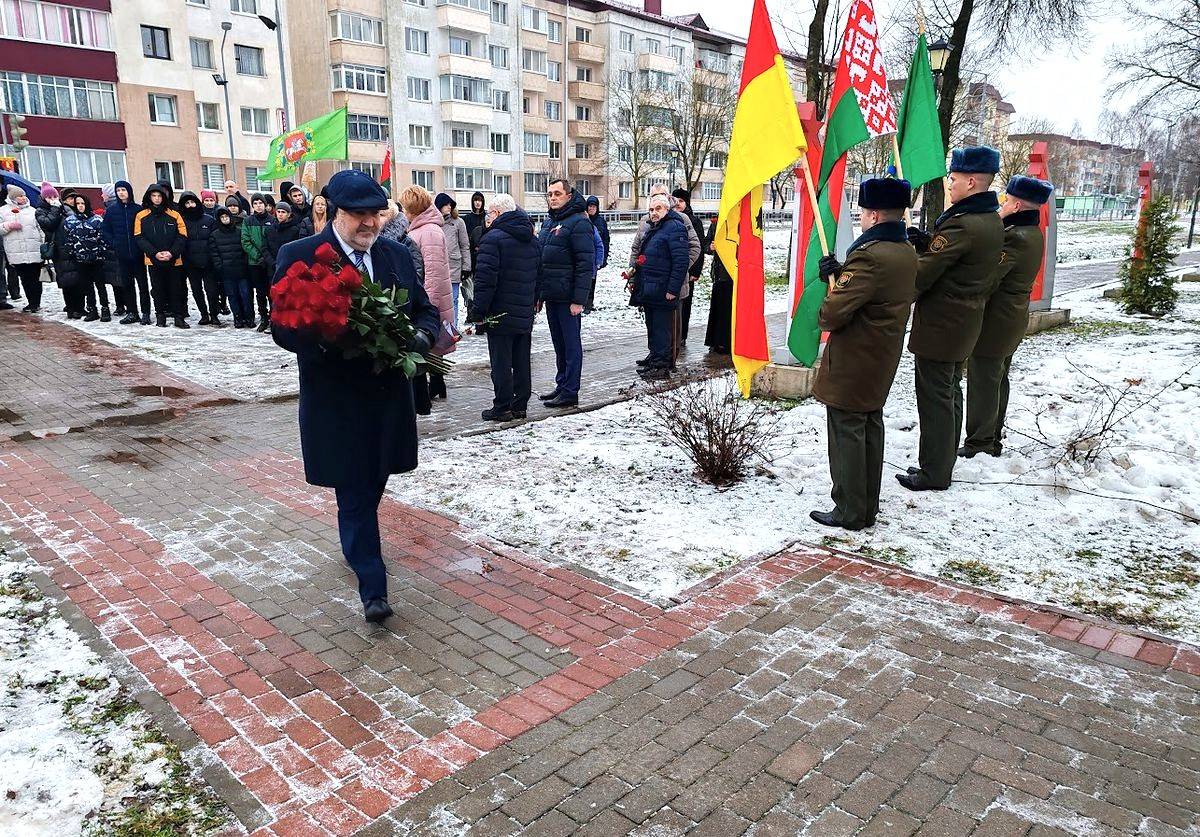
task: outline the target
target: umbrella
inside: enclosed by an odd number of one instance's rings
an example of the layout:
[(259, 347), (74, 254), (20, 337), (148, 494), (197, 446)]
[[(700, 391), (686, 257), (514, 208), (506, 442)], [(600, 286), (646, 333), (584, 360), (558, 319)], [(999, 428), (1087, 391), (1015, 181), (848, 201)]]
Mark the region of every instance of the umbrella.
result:
[(31, 204), (35, 207), (39, 206), (40, 198), (40, 187), (32, 182), (17, 174), (6, 171), (0, 172), (0, 177), (5, 188), (9, 185), (16, 185), (26, 192)]

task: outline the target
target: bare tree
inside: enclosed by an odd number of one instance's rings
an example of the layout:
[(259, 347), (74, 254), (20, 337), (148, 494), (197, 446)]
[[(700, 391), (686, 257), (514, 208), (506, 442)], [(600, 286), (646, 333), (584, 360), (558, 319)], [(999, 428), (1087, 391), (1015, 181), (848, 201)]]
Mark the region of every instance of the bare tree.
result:
[(1127, 9), (1128, 31), (1144, 34), (1144, 40), (1132, 47), (1114, 52), (1109, 58), (1110, 69), (1120, 77), (1110, 88), (1110, 95), (1131, 92), (1138, 94), (1140, 109), (1152, 110), (1166, 108), (1176, 111), (1190, 111), (1200, 106), (1200, 0), (1178, 0), (1174, 3), (1158, 2), (1128, 2)]
[(605, 162), (608, 169), (632, 181), (632, 196), (635, 209), (639, 208), (642, 183), (653, 175), (664, 170), (673, 149), (671, 134), (673, 119), (669, 92), (648, 88), (631, 79), (622, 85), (619, 72), (609, 86), (607, 109), (608, 117), (603, 145)]
[[(1024, 136), (1025, 135), (1046, 135), (1056, 133), (1057, 127), (1051, 120), (1041, 117), (1028, 117), (1020, 121), (999, 149), (1001, 157), (1001, 171), (997, 178), (998, 182), (1006, 182), (1012, 176), (1025, 173), (1029, 163), (1029, 156), (1037, 139)], [(1052, 177), (1056, 175), (1057, 167), (1052, 165), (1050, 169)]]
[(683, 179), (684, 187), (691, 193), (710, 164), (713, 153), (727, 150), (737, 99), (736, 91), (715, 74), (701, 69), (680, 75), (671, 113), (671, 144)]
[(771, 208), (776, 209), (784, 207), (795, 191), (795, 170), (790, 167), (770, 178), (769, 187), (771, 198)]

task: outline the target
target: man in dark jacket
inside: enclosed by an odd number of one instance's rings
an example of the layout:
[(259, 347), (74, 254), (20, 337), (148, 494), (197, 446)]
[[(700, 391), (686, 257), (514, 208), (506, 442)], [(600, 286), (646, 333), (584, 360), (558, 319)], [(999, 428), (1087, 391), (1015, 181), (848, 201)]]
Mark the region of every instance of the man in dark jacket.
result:
[(999, 457), (1002, 447), (1001, 441), (1009, 395), (1009, 371), (1013, 356), (1027, 330), (1031, 290), (1044, 261), (1045, 241), (1040, 225), (1042, 208), (1050, 198), (1054, 187), (1048, 182), (1025, 176), (1014, 176), (1006, 187), (1006, 201), (999, 212), (1005, 227), (1004, 245), (985, 308), (982, 328), (967, 365), (966, 440), (958, 455), (969, 459), (981, 452)]
[(919, 467), (910, 467), (907, 474), (896, 475), (899, 482), (911, 491), (944, 490), (950, 486), (962, 425), (962, 392), (960, 384), (963, 365), (976, 343), (994, 271), (999, 262), (1004, 240), (1003, 223), (999, 217), (997, 196), (989, 189), (1001, 164), (998, 150), (983, 146), (953, 150), (948, 181), (952, 204), (935, 222), (932, 236), (914, 228), (909, 233), (919, 255), (916, 301), (908, 348), (915, 356), (915, 390), (920, 428)]
[[(125, 316), (119, 321), (126, 325), (140, 322), (149, 325), (151, 305), (148, 279), (143, 254), (134, 240), (133, 232), (135, 218), (142, 208), (135, 201), (131, 184), (123, 179), (114, 183), (115, 199), (106, 203), (102, 226), (102, 232), (106, 241), (116, 253), (120, 286), (115, 292), (124, 304)], [(141, 314), (139, 318), (139, 292), (141, 304)]]
[(275, 222), (265, 229), (265, 259), (268, 273), (273, 276), (276, 270), (279, 252), (284, 245), (300, 238), (300, 220), (296, 215), (291, 205), (287, 202), (279, 202), (275, 209)]
[(527, 405), (531, 392), (531, 337), (537, 293), (540, 252), (529, 216), (517, 206), (510, 195), (500, 194), (495, 197), (487, 212), (487, 228), (480, 242), (475, 275), (475, 293), (467, 318), (468, 322), (480, 323), (489, 318), (496, 318), (496, 322), (480, 327), (487, 337), (494, 394), (493, 407), (481, 413), (485, 421), (505, 421), (526, 417)]
[[(597, 271), (606, 267), (608, 260), (608, 255), (611, 249), (611, 237), (607, 222), (600, 212), (600, 202), (597, 196), (592, 195), (587, 198), (586, 209), (588, 217), (599, 236), (603, 246), (603, 254), (597, 267)], [(586, 312), (591, 312), (594, 308), (595, 289), (596, 282), (594, 281), (586, 308)]]
[(251, 202), (240, 191), (238, 183), (232, 180), (227, 180), (224, 184), (225, 205), (228, 206), (228, 198), (234, 198), (238, 203), (242, 214), (249, 214), (251, 210)]
[(471, 210), (462, 216), (467, 229), (471, 252), (471, 262), (470, 269), (473, 273), (475, 269), (475, 260), (482, 235), (486, 230), (486, 224), (485, 219), (487, 214), (483, 192), (475, 191), (471, 197)]
[(216, 223), (209, 240), (210, 274), (214, 280), (222, 283), (234, 320), (234, 328), (248, 328), (254, 325), (252, 294), (249, 276), (249, 268), (244, 250), (241, 244), (240, 225), (229, 208), (222, 206), (216, 209)]
[(678, 214), (670, 211), (670, 200), (664, 195), (656, 195), (649, 200), (648, 223), (641, 242), (641, 259), (633, 278), (634, 286), (633, 300), (645, 312), (648, 340), (648, 362), (639, 373), (648, 380), (667, 380), (673, 366), (672, 339), (679, 297), (688, 276), (688, 241), (684, 222)]
[[(705, 263), (705, 253), (702, 245), (699, 252), (690, 265), (687, 292), (681, 301), (679, 312), (679, 342), (686, 343), (689, 329), (693, 295), (695, 283), (702, 274)], [(685, 221), (691, 225), (699, 242), (704, 242), (706, 236), (702, 222), (695, 214), (691, 205), (691, 195), (687, 190), (680, 188), (672, 192), (675, 211), (684, 217)]]
[[(417, 428), (411, 383), (400, 369), (375, 374), (370, 358), (346, 359), (336, 347), (312, 335), (276, 325), (271, 332), (276, 343), (297, 355), (299, 374), (299, 426), (306, 482), (335, 488), (340, 539), (345, 559), (356, 573), (365, 619), (378, 623), (393, 614), (387, 600), (387, 578), (381, 554), (378, 509), (389, 475), (411, 471), (417, 466)], [(416, 276), (407, 250), (396, 242), (380, 238), (380, 212), (388, 205), (385, 192), (369, 175), (351, 169), (335, 174), (326, 188), (336, 209), (330, 223), (317, 235), (284, 245), (279, 253), (276, 283), (293, 262), (313, 263), (318, 247), (329, 246), (348, 263), (357, 265), (386, 290), (395, 287), (408, 293), (404, 309), (417, 333), (408, 350), (427, 354), (441, 325), (438, 309), (432, 305)]]
[(294, 216), (298, 223), (310, 217), (312, 208), (306, 192), (304, 188), (298, 185), (293, 185), (287, 195), (287, 201), (291, 206), (293, 218)]
[(268, 206), (274, 207), (274, 200), (270, 195), (255, 193), (251, 201), (251, 211), (241, 226), (241, 240), (248, 259), (251, 285), (255, 294), (260, 318), (258, 331), (265, 332), (269, 327), (269, 311), (268, 290), (270, 274), (267, 269), (266, 246), (266, 231), (275, 221), (268, 211)]
[(168, 316), (173, 316), (176, 328), (186, 329), (190, 327), (186, 321), (186, 282), (183, 271), (183, 254), (186, 244), (186, 224), (171, 203), (169, 190), (157, 183), (147, 188), (142, 202), (143, 208), (135, 217), (134, 238), (142, 252), (148, 269), (155, 308), (156, 322), (159, 327), (166, 327)]
[(809, 512), (811, 518), (822, 525), (857, 530), (874, 525), (878, 511), (884, 451), (884, 427), (882, 414), (903, 349), (904, 334), (915, 289), (917, 255), (907, 239), (903, 218), (912, 193), (908, 180), (874, 179), (861, 183), (862, 234), (851, 246), (844, 267), (831, 255), (821, 259), (820, 277), (831, 285), (818, 313), (819, 326), (830, 333), (818, 371), (812, 395), (827, 406), (828, 448), (834, 510)]
[(184, 270), (200, 315), (199, 325), (222, 326), (219, 317), (220, 302), (217, 291), (218, 282), (215, 276), (210, 275), (210, 261), (209, 238), (215, 224), (215, 218), (207, 213), (199, 198), (192, 192), (186, 191), (180, 196), (179, 211), (185, 223), (187, 239), (184, 255)]
[(585, 213), (586, 205), (583, 196), (563, 178), (551, 180), (547, 191), (548, 217), (538, 233), (542, 256), (539, 278), (539, 303), (544, 304), (556, 356), (557, 370), (555, 390), (542, 398), (550, 408), (564, 408), (577, 406), (582, 370), (581, 316), (591, 294), (595, 271), (595, 249), (592, 226)]

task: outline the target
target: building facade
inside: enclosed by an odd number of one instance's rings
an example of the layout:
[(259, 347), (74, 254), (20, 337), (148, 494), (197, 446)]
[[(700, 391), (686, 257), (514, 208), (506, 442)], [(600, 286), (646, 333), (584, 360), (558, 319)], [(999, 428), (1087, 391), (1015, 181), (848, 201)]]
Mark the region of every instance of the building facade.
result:
[(1046, 142), (1048, 146), (1050, 177), (1055, 184), (1057, 196), (1082, 195), (1119, 195), (1136, 196), (1138, 192), (1137, 180), (1139, 167), (1146, 157), (1144, 150), (1131, 148), (1054, 133), (1014, 133), (1009, 136), (1010, 143), (1031, 147), (1034, 142)]

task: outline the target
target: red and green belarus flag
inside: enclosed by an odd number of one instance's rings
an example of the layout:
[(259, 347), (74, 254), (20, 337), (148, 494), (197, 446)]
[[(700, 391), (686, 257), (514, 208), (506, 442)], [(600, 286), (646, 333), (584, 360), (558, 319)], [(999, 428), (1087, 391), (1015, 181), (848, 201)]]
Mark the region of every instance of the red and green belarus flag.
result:
[(379, 182), (382, 188), (391, 196), (392, 182), (392, 160), (390, 146), (386, 151), (382, 164)]
[(713, 247), (734, 281), (731, 344), (734, 364), (743, 396), (749, 397), (752, 378), (770, 359), (764, 308), (765, 284), (762, 231), (759, 221), (763, 186), (770, 178), (794, 164), (807, 147), (787, 72), (778, 48), (764, 0), (755, 0), (734, 119)]
[[(832, 248), (835, 243), (843, 193), (847, 150), (874, 137), (896, 132), (895, 108), (890, 94), (882, 55), (877, 42), (878, 27), (872, 1), (855, 0), (849, 12), (826, 116), (825, 135), (820, 168), (814, 175), (818, 198), (819, 218)], [(812, 367), (819, 353), (821, 331), (817, 323), (817, 314), (828, 288), (819, 279), (817, 266), (822, 254), (815, 226), (806, 247), (802, 280), (803, 290), (796, 304), (788, 338), (789, 352), (802, 364)]]

